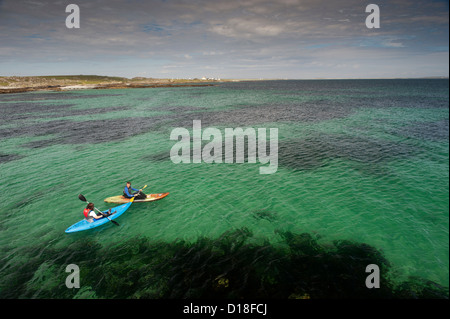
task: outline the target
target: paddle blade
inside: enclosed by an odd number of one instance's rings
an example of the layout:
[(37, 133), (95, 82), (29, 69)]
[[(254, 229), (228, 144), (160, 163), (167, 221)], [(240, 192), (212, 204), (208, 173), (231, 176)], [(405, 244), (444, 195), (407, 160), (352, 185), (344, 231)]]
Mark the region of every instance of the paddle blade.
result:
[(131, 199), (130, 197), (130, 202), (133, 202), (135, 198), (133, 196)]
[(110, 220), (111, 222), (117, 226), (120, 226), (116, 221), (112, 220)]
[(81, 201), (87, 202), (86, 198), (81, 194), (79, 194), (78, 197)]
[(148, 186), (146, 184), (142, 189), (144, 189)]

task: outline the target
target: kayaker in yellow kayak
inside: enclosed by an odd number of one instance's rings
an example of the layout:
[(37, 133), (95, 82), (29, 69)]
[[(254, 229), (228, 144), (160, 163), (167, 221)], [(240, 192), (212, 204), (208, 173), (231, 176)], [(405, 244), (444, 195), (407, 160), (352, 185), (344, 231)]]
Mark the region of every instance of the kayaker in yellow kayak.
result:
[[(139, 189), (139, 190), (132, 187), (131, 186), (131, 182), (128, 181), (123, 191), (123, 196), (127, 198), (131, 198), (135, 197), (135, 199), (146, 199), (147, 195), (142, 192), (142, 189)], [(136, 193), (132, 193), (133, 190)]]

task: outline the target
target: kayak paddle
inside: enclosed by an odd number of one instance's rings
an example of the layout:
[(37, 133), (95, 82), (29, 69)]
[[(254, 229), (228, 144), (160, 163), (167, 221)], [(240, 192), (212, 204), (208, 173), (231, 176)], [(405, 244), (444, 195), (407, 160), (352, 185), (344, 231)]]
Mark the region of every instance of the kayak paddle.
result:
[[(117, 226), (120, 226), (116, 221), (112, 220), (107, 216), (104, 216), (102, 212), (100, 211), (95, 207), (93, 208), (95, 209), (101, 214), (114, 224)], [(85, 202), (89, 204), (89, 203), (86, 199), (82, 194), (79, 194), (78, 197), (80, 200)], [(134, 201), (134, 197), (131, 201), (130, 199), (131, 202)]]
[[(141, 191), (147, 187), (147, 185), (146, 185), (141, 189), (139, 190), (137, 194), (140, 194)], [(133, 198), (134, 198), (134, 197), (133, 196)]]

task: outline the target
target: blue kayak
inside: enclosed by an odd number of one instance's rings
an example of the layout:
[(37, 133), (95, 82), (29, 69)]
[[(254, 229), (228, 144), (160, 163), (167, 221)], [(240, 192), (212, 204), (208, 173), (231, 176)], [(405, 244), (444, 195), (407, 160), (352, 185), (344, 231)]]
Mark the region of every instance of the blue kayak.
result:
[[(102, 217), (104, 218), (99, 219), (95, 219), (91, 222), (90, 222), (85, 219), (82, 220), (71, 226), (65, 230), (66, 233), (70, 233), (77, 232), (94, 228), (110, 222), (111, 221), (107, 218), (111, 219), (112, 220), (117, 218), (121, 215), (129, 208), (132, 203), (133, 202), (131, 202), (112, 208), (111, 211), (112, 214), (108, 216), (108, 218)], [(102, 212), (107, 214), (108, 209)]]

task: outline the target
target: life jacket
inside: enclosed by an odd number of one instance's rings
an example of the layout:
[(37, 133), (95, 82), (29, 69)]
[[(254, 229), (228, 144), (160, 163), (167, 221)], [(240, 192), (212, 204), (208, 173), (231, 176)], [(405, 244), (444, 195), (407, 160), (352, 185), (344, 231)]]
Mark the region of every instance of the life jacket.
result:
[(87, 208), (85, 209), (84, 209), (83, 213), (86, 219), (90, 218), (89, 217), (89, 213), (91, 212), (91, 210)]
[[(126, 193), (125, 191), (126, 187), (125, 187), (123, 191), (123, 196), (126, 198), (130, 198)], [(132, 192), (131, 185), (128, 189), (128, 193), (131, 194)]]

